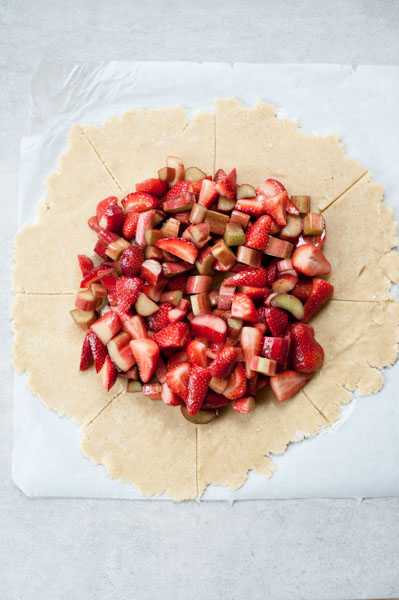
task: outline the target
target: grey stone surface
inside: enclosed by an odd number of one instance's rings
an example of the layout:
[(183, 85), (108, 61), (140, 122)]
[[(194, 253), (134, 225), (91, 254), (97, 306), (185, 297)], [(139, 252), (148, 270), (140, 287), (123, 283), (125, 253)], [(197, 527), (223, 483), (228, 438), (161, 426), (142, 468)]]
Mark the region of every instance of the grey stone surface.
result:
[(273, 501), (241, 502), (231, 507), (221, 503), (190, 503), (36, 499), (28, 501), (11, 481), (12, 368), (9, 364), (11, 340), (8, 318), (10, 299), (9, 265), (15, 228), (19, 140), (27, 131), (27, 92), (33, 69), (43, 59), (80, 62), (116, 59), (275, 62), (325, 62), (363, 64), (399, 64), (399, 3), (394, 1), (268, 1), (248, 0), (180, 2), (176, 0), (131, 1), (78, 0), (58, 1), (0, 0), (0, 166), (1, 214), (0, 327), (2, 333), (0, 391), (0, 600), (126, 599), (219, 599), (338, 600), (363, 598), (391, 598), (399, 596), (399, 499), (367, 500), (360, 504), (352, 500)]

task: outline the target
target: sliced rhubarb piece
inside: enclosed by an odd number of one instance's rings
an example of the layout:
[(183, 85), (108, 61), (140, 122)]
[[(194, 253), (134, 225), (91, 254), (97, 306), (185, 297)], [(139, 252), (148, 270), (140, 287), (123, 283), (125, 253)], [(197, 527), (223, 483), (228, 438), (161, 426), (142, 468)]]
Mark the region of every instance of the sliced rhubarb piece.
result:
[(90, 290), (84, 290), (79, 292), (78, 293), (75, 302), (76, 308), (80, 310), (89, 312), (93, 311), (98, 307), (100, 300), (94, 296)]
[(227, 333), (229, 337), (229, 338), (236, 339), (240, 336), (243, 325), (243, 321), (244, 320), (231, 317), (227, 319), (228, 330)]
[(146, 193), (136, 192), (127, 195), (122, 201), (123, 208), (124, 208), (126, 213), (131, 212), (140, 213), (152, 209), (157, 208), (160, 202), (159, 198)]
[(142, 390), (142, 385), (139, 381), (129, 380), (127, 384), (127, 389), (125, 390), (129, 393), (140, 393)]
[(194, 182), (207, 178), (207, 175), (203, 171), (196, 167), (190, 167), (186, 169), (185, 174), (185, 179), (189, 181)]
[(279, 234), (280, 238), (284, 240), (288, 240), (289, 241), (294, 240), (301, 234), (302, 230), (302, 221), (299, 216), (287, 215), (287, 222), (285, 226), (281, 230)]
[(214, 257), (228, 270), (234, 265), (236, 261), (236, 257), (235, 255), (226, 244), (223, 239), (219, 239), (218, 242), (211, 247), (211, 251)]
[(168, 278), (175, 276), (181, 275), (183, 273), (192, 269), (193, 265), (189, 263), (182, 261), (184, 262), (171, 263), (173, 262), (164, 262), (162, 266), (163, 272), (165, 277)]
[(207, 352), (207, 348), (208, 342), (204, 339), (194, 339), (190, 341), (187, 347), (187, 356), (190, 363), (196, 365), (201, 366), (205, 368), (208, 366)]
[(306, 244), (297, 248), (294, 252), (292, 258), (294, 268), (304, 274), (311, 277), (325, 275), (331, 272), (331, 265), (324, 255), (321, 249), (311, 244)]
[(97, 314), (94, 310), (90, 311), (84, 311), (80, 309), (72, 309), (70, 313), (74, 321), (78, 327), (84, 331), (88, 331), (91, 325), (95, 322), (97, 318)]
[(107, 344), (107, 350), (114, 364), (122, 371), (128, 371), (136, 362), (129, 344), (131, 340), (129, 333), (123, 331), (111, 339)]
[(233, 400), (243, 397), (245, 393), (246, 389), (246, 381), (245, 372), (243, 367), (239, 362), (235, 368), (230, 378), (229, 377), (229, 382), (223, 393), (226, 398)]
[(165, 238), (156, 242), (156, 247), (160, 248), (193, 265), (198, 255), (198, 250), (193, 243), (188, 240), (183, 239), (179, 238)]
[(305, 214), (309, 213), (310, 209), (311, 197), (309, 196), (304, 195), (300, 196), (291, 196), (291, 199), (294, 204), (297, 208), (300, 214), (304, 215)]
[(289, 338), (264, 337), (263, 341), (262, 354), (265, 357), (277, 361), (279, 364), (286, 365), (287, 361), (290, 344)]
[(157, 248), (154, 246), (147, 246), (144, 250), (144, 258), (154, 260), (161, 261), (163, 257), (163, 253), (161, 249)]
[(145, 231), (145, 236), (144, 234), (145, 242), (147, 245), (154, 246), (156, 242), (164, 237), (162, 231), (157, 229), (150, 229)]
[(198, 275), (188, 277), (185, 290), (187, 294), (192, 294), (205, 293), (209, 291), (212, 283), (212, 279), (210, 276)]
[(304, 316), (302, 320), (305, 324), (331, 299), (334, 289), (333, 285), (322, 279), (314, 278), (311, 287), (309, 295), (304, 305)]
[(182, 299), (183, 293), (181, 290), (168, 290), (170, 291), (163, 292), (161, 296), (161, 302), (164, 303), (168, 303), (174, 307), (178, 306)]
[(175, 179), (176, 171), (174, 168), (170, 167), (164, 167), (159, 170), (158, 171), (158, 175), (160, 180), (170, 183)]
[(173, 238), (178, 237), (180, 228), (180, 221), (172, 217), (168, 218), (162, 226), (161, 230), (162, 230), (163, 237), (168, 238)]
[(313, 213), (308, 213), (303, 220), (303, 235), (308, 236), (321, 235), (323, 231), (324, 225), (324, 219), (321, 214)]
[(219, 293), (217, 290), (211, 290), (208, 295), (211, 307), (217, 307), (218, 303)]
[(231, 310), (231, 316), (235, 318), (242, 319), (245, 321), (253, 322), (253, 323), (257, 322), (257, 312), (254, 304), (252, 300), (244, 294), (236, 293), (233, 298)]
[(223, 310), (230, 310), (231, 308), (233, 298), (235, 293), (236, 287), (234, 286), (227, 286), (222, 284), (219, 292), (217, 308)]
[(144, 284), (143, 289), (142, 291), (152, 300), (155, 302), (159, 302), (161, 298), (163, 291), (166, 286), (166, 280), (162, 279), (158, 283), (151, 286), (148, 283)]
[(301, 389), (302, 389), (312, 376), (311, 374), (306, 374), (288, 370), (270, 377), (270, 385), (278, 401), (281, 402), (287, 400), (297, 393)]
[(154, 260), (145, 260), (141, 265), (141, 271), (140, 276), (147, 281), (150, 285), (154, 285), (160, 281), (163, 277), (163, 273), (162, 266), (158, 261)]
[(174, 178), (170, 182), (171, 187), (178, 182), (184, 180), (185, 174), (185, 170), (184, 165), (181, 158), (173, 156), (168, 156), (166, 159), (166, 168), (170, 168), (175, 170), (175, 174)]
[(196, 316), (192, 319), (190, 324), (193, 335), (197, 337), (204, 337), (209, 340), (218, 343), (224, 343), (226, 339), (227, 329), (226, 322), (221, 318), (214, 315), (207, 314)]
[(227, 246), (242, 246), (245, 242), (245, 234), (242, 227), (240, 223), (234, 222), (228, 222), (226, 226), (224, 234), (224, 240)]
[(278, 293), (278, 294), (285, 293), (292, 291), (296, 284), (298, 280), (298, 276), (295, 270), (291, 269), (286, 271), (280, 272), (277, 278), (272, 285), (272, 291)]
[(230, 217), (230, 222), (239, 224), (245, 230), (247, 227), (250, 220), (250, 214), (246, 214), (243, 212), (238, 211), (240, 210), (233, 210)]
[(235, 199), (236, 195), (236, 184), (237, 176), (236, 169), (233, 169), (229, 174), (222, 177), (216, 182), (217, 191), (221, 196), (225, 196), (230, 199)]
[(200, 252), (196, 261), (195, 266), (200, 274), (209, 276), (214, 274), (212, 267), (216, 260), (212, 253), (210, 246), (205, 246)]
[(147, 383), (142, 386), (142, 393), (146, 396), (151, 400), (155, 401), (157, 400), (161, 400), (161, 384), (159, 383)]
[(273, 237), (269, 235), (264, 253), (268, 255), (280, 258), (290, 258), (293, 248), (292, 243)]
[(252, 198), (256, 197), (256, 193), (255, 189), (252, 185), (248, 184), (243, 184), (238, 187), (237, 192), (237, 199)]
[[(143, 248), (146, 247), (147, 243), (145, 237), (146, 232), (153, 229), (154, 225), (155, 210), (149, 210), (140, 213), (137, 223), (135, 238), (135, 244)], [(153, 243), (149, 245), (154, 245)]]
[(195, 202), (195, 195), (191, 192), (184, 192), (181, 196), (177, 198), (173, 198), (163, 202), (162, 208), (165, 213), (179, 213), (187, 211), (191, 211)]
[(260, 267), (261, 263), (262, 255), (260, 251), (250, 248), (246, 246), (239, 246), (237, 249), (237, 261), (246, 265), (256, 268)]
[(229, 213), (234, 209), (235, 205), (235, 199), (230, 199), (224, 196), (219, 196), (217, 206), (217, 211), (225, 213)]
[(119, 260), (119, 259), (126, 248), (130, 247), (130, 243), (126, 240), (121, 237), (116, 240), (109, 243), (106, 248), (105, 253), (108, 257), (115, 261)]
[(151, 379), (155, 372), (156, 367), (160, 352), (159, 347), (156, 342), (147, 338), (142, 339), (130, 340), (130, 346), (138, 366), (141, 381), (145, 383)]
[(107, 392), (109, 391), (116, 381), (118, 374), (116, 369), (109, 356), (107, 356), (99, 372), (100, 377), (103, 385)]
[(202, 293), (198, 294), (194, 294), (190, 296), (190, 300), (192, 309), (192, 312), (194, 316), (205, 314), (209, 314), (211, 311), (208, 295), (207, 293)]
[(303, 319), (304, 315), (304, 307), (300, 300), (294, 296), (289, 294), (284, 293), (282, 294), (276, 294), (271, 301), (271, 306), (286, 310), (292, 314), (295, 318), (299, 320)]
[(103, 299), (107, 297), (107, 291), (103, 285), (95, 283), (92, 283), (90, 287), (91, 292), (93, 293), (94, 297)]
[(226, 226), (230, 219), (228, 215), (225, 215), (216, 211), (208, 210), (205, 219), (205, 223), (208, 223), (212, 234), (223, 236), (225, 231)]
[(263, 340), (263, 336), (259, 329), (252, 327), (246, 326), (242, 328), (240, 342), (241, 347), (244, 354), (245, 366), (245, 372), (247, 378), (252, 378), (254, 375), (254, 373), (250, 366), (252, 358), (255, 356), (259, 356), (262, 348)]
[(134, 315), (127, 320), (122, 323), (122, 328), (129, 333), (132, 338), (135, 339), (148, 338), (147, 330), (145, 324), (144, 318), (139, 315)]
[(155, 313), (159, 308), (157, 304), (142, 291), (138, 296), (138, 297), (135, 303), (135, 309), (138, 314), (144, 317), (147, 317)]
[(127, 379), (137, 381), (139, 376), (138, 375), (138, 370), (137, 366), (135, 366), (125, 372), (121, 373), (121, 376), (127, 378)]
[(122, 326), (121, 321), (117, 314), (112, 311), (106, 313), (91, 325), (91, 328), (102, 342), (105, 346), (120, 330)]
[(183, 400), (170, 388), (166, 382), (163, 382), (161, 388), (161, 399), (169, 406), (179, 406), (183, 404)]
[(251, 359), (250, 364), (250, 368), (255, 371), (264, 375), (275, 375), (277, 369), (278, 363), (275, 361), (267, 358), (256, 356)]
[[(212, 377), (209, 383), (209, 388), (215, 392), (217, 394), (222, 394), (226, 387), (228, 383), (228, 379), (219, 378), (215, 377)], [(226, 401), (226, 405), (228, 403), (227, 399), (222, 396)], [(222, 407), (225, 404), (221, 404)]]
[(207, 212), (207, 208), (206, 207), (199, 204), (194, 204), (194, 205), (191, 210), (189, 217), (190, 222), (194, 224), (198, 224), (203, 222), (205, 220)]
[(234, 401), (233, 404), (233, 411), (234, 411), (241, 414), (246, 414), (254, 410), (256, 407), (255, 399), (251, 396), (247, 396)]
[(189, 414), (187, 407), (182, 404), (181, 409), (182, 414), (186, 420), (194, 424), (198, 425), (207, 424), (214, 420), (218, 415), (215, 410), (200, 410), (193, 415)]

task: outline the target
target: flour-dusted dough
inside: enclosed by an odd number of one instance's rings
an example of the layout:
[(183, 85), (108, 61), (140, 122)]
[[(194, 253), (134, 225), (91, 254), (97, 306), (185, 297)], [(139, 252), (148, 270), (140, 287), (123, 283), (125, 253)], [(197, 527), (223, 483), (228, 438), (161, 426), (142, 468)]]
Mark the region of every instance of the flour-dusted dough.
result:
[(15, 240), (13, 279), (14, 291), (34, 293), (63, 293), (76, 291), (82, 278), (77, 261), (77, 254), (85, 254), (92, 255), (97, 235), (87, 227), (87, 219), (95, 214), (97, 202), (110, 195), (118, 196), (120, 191), (83, 134), (80, 125), (75, 125), (68, 136), (68, 148), (61, 158), (58, 171), (50, 175), (47, 184), (45, 200), (40, 204), (38, 223), (24, 226), (18, 233)]
[(69, 310), (74, 309), (74, 295), (64, 295), (18, 294), (14, 302), (13, 311), (15, 340), (14, 349), (14, 364), (18, 371), (26, 371), (28, 376), (28, 384), (32, 392), (36, 394), (49, 409), (55, 410), (60, 414), (72, 417), (79, 423), (86, 423), (96, 416), (110, 401), (115, 395), (126, 389), (126, 380), (120, 377), (110, 392), (106, 393), (93, 367), (83, 373), (79, 371), (80, 352), (84, 336), (83, 332), (77, 328), (69, 314)]
[[(145, 496), (164, 493), (178, 500), (200, 496), (211, 481), (235, 489), (245, 482), (249, 468), (270, 477), (275, 468), (269, 456), (284, 452), (289, 443), (311, 436), (338, 419), (341, 405), (351, 402), (351, 391), (358, 387), (360, 394), (376, 393), (383, 384), (381, 369), (397, 360), (399, 333), (399, 305), (389, 292), (390, 281), (399, 282), (399, 257), (392, 249), (398, 244), (392, 211), (382, 203), (383, 188), (371, 182), (368, 170), (353, 159), (345, 157), (342, 144), (336, 136), (321, 137), (304, 134), (295, 123), (275, 118), (276, 109), (260, 100), (254, 109), (247, 109), (235, 99), (217, 100), (216, 116), (200, 112), (190, 124), (183, 108), (129, 111), (120, 117), (113, 117), (100, 128), (75, 126), (69, 138), (70, 147), (60, 162), (60, 170), (49, 178), (45, 203), (41, 205), (39, 225), (23, 229), (17, 237), (14, 283), (16, 291), (36, 293), (17, 295), (13, 313), (16, 336), (15, 366), (29, 374), (29, 387), (50, 407), (84, 424), (82, 450), (95, 464), (104, 464), (110, 476), (135, 485)], [(78, 368), (82, 335), (68, 315), (74, 297), (45, 294), (76, 291), (81, 277), (76, 264), (76, 253), (90, 253), (96, 237), (85, 225), (100, 198), (110, 195), (121, 197), (134, 189), (135, 182), (155, 175), (169, 153), (181, 156), (186, 167), (194, 165), (211, 174), (215, 168), (237, 168), (239, 182), (260, 184), (267, 176), (283, 181), (290, 194), (311, 194), (313, 208), (324, 210), (328, 233), (325, 251), (335, 270), (329, 277), (336, 287), (334, 299), (311, 322), (326, 353), (325, 365), (299, 394), (284, 403), (277, 403), (269, 387), (260, 391), (256, 411), (241, 416), (225, 408), (217, 421), (197, 427), (183, 420), (179, 410), (124, 391), (122, 377), (107, 395), (93, 370), (80, 374)]]
[(122, 189), (122, 195), (135, 191), (135, 184), (149, 177), (156, 177), (158, 169), (165, 165), (166, 156), (171, 155), (184, 157), (186, 167), (197, 166), (208, 174), (213, 174), (215, 153), (215, 115), (204, 112), (198, 112), (190, 123), (186, 110), (182, 107), (172, 107), (145, 111), (140, 109), (127, 111), (120, 117), (113, 116), (99, 128), (89, 125), (84, 126), (85, 134), (95, 148), (102, 160)]
[(176, 501), (197, 497), (196, 468), (196, 429), (182, 417), (179, 407), (170, 408), (161, 401), (151, 401), (141, 394), (131, 394), (127, 393), (119, 396), (90, 424), (83, 428), (82, 450), (85, 455), (96, 464), (103, 464), (110, 476), (135, 485), (143, 495), (151, 496), (155, 494), (160, 495), (165, 492)]

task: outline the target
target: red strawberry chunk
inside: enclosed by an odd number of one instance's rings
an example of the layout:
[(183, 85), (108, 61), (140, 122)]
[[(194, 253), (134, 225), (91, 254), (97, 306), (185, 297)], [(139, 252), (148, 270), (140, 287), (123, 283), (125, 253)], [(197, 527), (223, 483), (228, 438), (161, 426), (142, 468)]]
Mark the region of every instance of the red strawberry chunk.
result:
[(266, 286), (268, 287), (272, 287), (272, 285), (277, 277), (278, 272), (277, 265), (277, 258), (276, 260), (272, 260), (266, 267), (265, 269), (266, 273)]
[(286, 206), (288, 198), (287, 192), (283, 192), (271, 197), (263, 197), (262, 203), (264, 211), (268, 213), (278, 225), (282, 226), (286, 225)]
[(117, 204), (112, 204), (106, 208), (98, 219), (99, 224), (102, 229), (117, 233), (121, 233), (125, 217), (123, 209)]
[(217, 193), (222, 196), (224, 196), (232, 200), (236, 198), (236, 185), (237, 175), (235, 167), (229, 174), (219, 179), (217, 183)]
[(165, 202), (179, 198), (184, 193), (188, 192), (193, 193), (193, 186), (191, 181), (179, 181), (173, 186), (171, 188), (164, 198), (164, 202)]
[(194, 415), (199, 411), (208, 391), (208, 385), (211, 378), (211, 374), (208, 369), (195, 365), (193, 365), (190, 369), (187, 387), (187, 394), (186, 401), (187, 411), (189, 415)]
[(136, 301), (143, 287), (143, 282), (140, 278), (136, 277), (129, 277), (123, 276), (116, 280), (116, 291), (118, 307), (121, 311), (127, 312)]
[(256, 308), (253, 302), (249, 297), (244, 294), (240, 293), (236, 293), (233, 298), (231, 312), (232, 317), (242, 319), (250, 322), (257, 323), (257, 313)]
[(229, 380), (229, 382), (223, 393), (226, 398), (233, 400), (243, 397), (246, 391), (246, 380), (244, 368), (241, 363), (238, 363), (235, 368)]
[(173, 308), (172, 304), (167, 303), (163, 303), (159, 305), (159, 309), (152, 315), (147, 318), (147, 325), (149, 330), (154, 332), (158, 332), (162, 329), (168, 326), (170, 322), (168, 318), (168, 314)]
[(149, 178), (142, 182), (136, 184), (136, 192), (146, 193), (160, 198), (166, 194), (169, 188), (168, 186), (168, 182), (157, 178)]
[(115, 383), (117, 379), (118, 372), (111, 360), (110, 356), (107, 356), (101, 369), (99, 373), (101, 380), (106, 391), (109, 391)]
[(223, 395), (209, 390), (201, 406), (201, 409), (207, 410), (220, 408), (229, 404), (229, 399)]
[(82, 348), (80, 363), (80, 371), (83, 371), (89, 368), (93, 363), (93, 356), (91, 348), (89, 332), (85, 336), (83, 343)]
[[(297, 297), (301, 302), (305, 303), (309, 297), (312, 290), (313, 284), (313, 279), (305, 277), (299, 278), (297, 283), (293, 289), (291, 294)], [(306, 316), (306, 310), (305, 313)]]
[(255, 399), (251, 396), (247, 396), (234, 401), (233, 404), (233, 411), (238, 412), (236, 413), (246, 414), (250, 412), (256, 408)]
[(178, 238), (164, 238), (156, 241), (156, 247), (157, 247), (177, 257), (190, 264), (194, 264), (198, 254), (198, 250), (194, 244), (190, 241), (186, 239)]
[(128, 194), (122, 201), (122, 205), (127, 213), (132, 211), (138, 213), (144, 212), (153, 209), (157, 208), (160, 203), (159, 198), (146, 193), (138, 192)]
[(202, 182), (201, 190), (199, 195), (198, 204), (206, 207), (206, 208), (210, 207), (213, 202), (215, 201), (218, 196), (217, 185), (216, 183), (206, 179), (205, 178)]
[(97, 204), (96, 211), (96, 215), (99, 222), (106, 210), (106, 209), (113, 205), (117, 205), (118, 201), (118, 198), (114, 196), (110, 196), (101, 201)]
[(140, 378), (142, 382), (146, 383), (153, 377), (159, 359), (160, 351), (156, 342), (148, 338), (141, 338), (143, 339), (130, 340), (130, 347), (132, 352), (138, 366)]
[(286, 336), (288, 325), (288, 316), (286, 312), (278, 308), (272, 307), (268, 307), (264, 309), (267, 324), (273, 336), (282, 338)]
[(168, 371), (166, 378), (167, 384), (176, 394), (184, 400), (186, 400), (187, 396), (187, 389), (189, 377), (190, 370), (190, 366), (189, 362), (183, 362), (176, 365)]
[(268, 236), (272, 226), (272, 219), (267, 215), (263, 215), (252, 224), (246, 232), (245, 241), (245, 245), (249, 247), (263, 251), (266, 247)]
[(89, 227), (98, 233), (101, 229), (100, 225), (99, 225), (97, 216), (93, 216), (88, 219), (88, 223)]
[(250, 369), (250, 365), (251, 359), (255, 356), (259, 356), (262, 348), (263, 340), (263, 336), (260, 330), (254, 327), (244, 326), (241, 332), (240, 344), (244, 354), (245, 362), (245, 367), (246, 377), (250, 379), (255, 375), (254, 371)]
[(219, 182), (221, 180), (227, 176), (225, 175), (227, 175), (223, 169), (218, 169), (215, 174), (213, 179), (215, 182)]
[(215, 359), (213, 360), (208, 369), (213, 377), (221, 378), (225, 378), (229, 377), (236, 362), (237, 358), (237, 351), (235, 347), (229, 346), (224, 346), (218, 353)]
[(291, 349), (290, 354), (291, 363), (294, 370), (303, 373), (312, 373), (317, 370), (322, 366), (324, 359), (324, 350), (314, 337), (314, 331), (311, 326), (300, 323), (295, 323), (290, 330)]
[(180, 291), (184, 292), (187, 284), (188, 275), (179, 275), (170, 279), (168, 283), (168, 290), (173, 291)]
[(255, 217), (258, 217), (265, 214), (266, 211), (264, 210), (262, 197), (255, 198), (245, 198), (237, 200), (235, 207), (235, 210), (248, 214)]
[(300, 214), (300, 212), (293, 202), (292, 202), (290, 198), (289, 197), (287, 198), (286, 211), (287, 213), (292, 215), (299, 216)]
[(270, 378), (270, 385), (278, 401), (282, 402), (290, 398), (298, 392), (309, 380), (313, 376), (309, 374), (294, 372), (296, 371), (287, 370), (271, 377)]
[(179, 397), (179, 395), (170, 388), (166, 382), (163, 382), (161, 388), (161, 397), (162, 399), (165, 403), (166, 404), (170, 406), (178, 406), (184, 404), (183, 400)]
[(140, 274), (141, 266), (144, 261), (144, 251), (141, 247), (137, 246), (130, 246), (124, 250), (121, 256), (119, 263), (123, 274), (127, 276), (135, 276)]
[(207, 349), (207, 343), (206, 343), (200, 339), (192, 339), (186, 348), (188, 358), (191, 364), (201, 366), (205, 368), (208, 366)]
[(189, 338), (189, 330), (187, 324), (179, 321), (180, 322), (171, 323), (162, 329), (158, 332), (154, 334), (153, 339), (158, 344), (160, 348), (169, 348), (184, 347), (188, 344)]
[(296, 248), (292, 256), (292, 262), (295, 269), (307, 276), (314, 277), (328, 274), (331, 270), (331, 265), (324, 255), (320, 248), (311, 244), (306, 244)]
[(108, 352), (106, 346), (104, 345), (93, 331), (89, 331), (86, 336), (89, 340), (92, 354), (96, 370), (98, 372), (100, 371), (104, 363), (107, 356), (108, 356)]
[(78, 255), (78, 259), (80, 270), (81, 268), (82, 276), (85, 277), (94, 267), (94, 265), (92, 259), (85, 255)]
[(136, 233), (139, 216), (140, 213), (134, 212), (128, 212), (125, 216), (125, 220), (123, 226), (123, 236), (127, 239), (132, 239)]
[(223, 286), (239, 286), (264, 287), (269, 284), (267, 283), (266, 270), (263, 268), (255, 269), (249, 268), (245, 268), (239, 272), (226, 278), (223, 282)]
[(323, 279), (315, 278), (313, 282), (309, 297), (307, 299), (304, 305), (305, 317), (301, 320), (306, 324), (327, 302), (332, 297), (334, 289), (333, 285)]
[(277, 180), (273, 179), (267, 179), (263, 184), (256, 189), (257, 193), (266, 197), (272, 197), (280, 193), (286, 192), (286, 189), (282, 183)]

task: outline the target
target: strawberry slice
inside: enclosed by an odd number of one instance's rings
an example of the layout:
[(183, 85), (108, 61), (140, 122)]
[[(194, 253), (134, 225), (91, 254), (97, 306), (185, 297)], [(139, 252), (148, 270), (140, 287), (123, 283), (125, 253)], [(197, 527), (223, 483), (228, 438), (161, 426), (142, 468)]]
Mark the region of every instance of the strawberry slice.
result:
[(290, 330), (290, 337), (291, 343), (290, 358), (294, 370), (303, 373), (312, 373), (317, 370), (322, 366), (324, 359), (324, 351), (320, 344), (315, 340), (313, 327), (300, 323), (295, 323)]
[(292, 256), (292, 262), (295, 269), (307, 276), (311, 277), (325, 275), (331, 272), (331, 265), (324, 255), (321, 249), (311, 244), (306, 244), (296, 248)]
[(122, 208), (117, 204), (110, 204), (102, 213), (101, 217), (98, 217), (98, 221), (99, 225), (102, 229), (117, 233), (121, 233), (124, 221), (125, 214)]
[(144, 212), (158, 207), (160, 203), (160, 199), (147, 193), (138, 192), (134, 192), (127, 195), (122, 201), (123, 207), (127, 213), (132, 211), (138, 213)]
[(128, 332), (133, 339), (139, 339), (148, 337), (145, 321), (143, 317), (139, 315), (133, 315), (125, 320), (122, 324), (122, 329)]
[(257, 194), (262, 195), (266, 197), (272, 197), (280, 193), (287, 192), (287, 191), (283, 184), (277, 180), (273, 179), (267, 179), (263, 184), (256, 189)]
[(224, 395), (213, 392), (209, 390), (202, 404), (201, 408), (205, 410), (208, 409), (215, 409), (220, 408), (229, 404), (229, 400)]
[(298, 209), (289, 197), (287, 199), (286, 208), (286, 212), (291, 215), (299, 216), (300, 215), (300, 211)]
[(180, 291), (184, 292), (186, 288), (188, 276), (186, 275), (179, 275), (170, 279), (168, 283), (168, 290), (173, 291)]
[(295, 372), (296, 371), (287, 370), (271, 377), (270, 378), (270, 385), (278, 401), (282, 402), (288, 399), (297, 393), (309, 380), (313, 376), (308, 374)]
[(101, 380), (106, 391), (109, 391), (116, 381), (118, 374), (117, 370), (112, 362), (110, 357), (107, 356), (101, 369), (99, 373)]
[(207, 369), (197, 365), (193, 365), (190, 369), (187, 387), (187, 394), (186, 401), (187, 411), (189, 415), (194, 415), (199, 411), (208, 391), (208, 385), (211, 378), (211, 374)]
[(93, 216), (88, 219), (88, 223), (89, 227), (98, 233), (101, 229), (100, 225), (99, 225), (97, 216)]
[(113, 205), (117, 205), (118, 203), (118, 198), (115, 196), (110, 196), (101, 201), (97, 204), (96, 211), (96, 215), (99, 222), (106, 210), (106, 209)]
[(255, 356), (259, 356), (262, 348), (263, 340), (264, 339), (262, 333), (257, 328), (245, 326), (242, 329), (241, 333), (240, 344), (244, 354), (245, 364), (245, 374), (248, 379), (254, 377), (255, 373), (254, 371), (250, 369), (250, 365), (251, 359)]
[(143, 339), (130, 340), (130, 347), (132, 352), (138, 366), (140, 378), (142, 382), (146, 383), (153, 377), (158, 362), (160, 351), (156, 342), (148, 338), (141, 338)]
[(251, 396), (247, 396), (234, 401), (233, 404), (233, 411), (238, 412), (236, 413), (246, 414), (250, 412), (256, 408), (256, 406), (255, 399)]
[(123, 311), (127, 312), (136, 301), (143, 287), (143, 282), (140, 278), (136, 277), (129, 277), (123, 276), (116, 280), (116, 292), (118, 308)]
[(249, 297), (244, 294), (240, 293), (236, 293), (233, 298), (231, 310), (231, 316), (235, 318), (243, 319), (244, 320), (255, 323), (257, 322), (257, 313), (256, 308), (253, 302)]
[(217, 193), (222, 196), (229, 198), (230, 200), (234, 200), (236, 196), (236, 187), (237, 173), (235, 167), (229, 174), (224, 176), (219, 179), (216, 185)]
[(243, 397), (246, 391), (246, 380), (244, 368), (242, 364), (238, 363), (235, 368), (231, 376), (228, 384), (223, 393), (226, 398), (233, 400)]
[(168, 314), (174, 307), (169, 303), (163, 303), (159, 305), (159, 309), (152, 315), (147, 318), (147, 323), (149, 331), (157, 332), (166, 327), (171, 323), (168, 318)]
[(191, 264), (194, 264), (198, 254), (198, 250), (194, 244), (190, 241), (186, 239), (178, 238), (164, 238), (156, 241), (156, 247), (157, 247)]
[(301, 322), (307, 323), (313, 315), (317, 313), (327, 302), (332, 297), (334, 289), (333, 285), (323, 279), (315, 278), (313, 282), (309, 296), (304, 305), (305, 315)]
[(237, 200), (235, 207), (235, 210), (255, 217), (259, 217), (265, 214), (266, 211), (264, 210), (262, 197), (258, 197), (256, 198), (245, 198)]
[(145, 257), (143, 248), (136, 246), (130, 246), (124, 250), (122, 254), (119, 262), (122, 273), (127, 276), (134, 276), (139, 275), (141, 268), (143, 262)]
[(108, 258), (107, 257), (106, 251), (108, 246), (109, 245), (105, 243), (99, 239), (98, 239), (95, 246), (93, 250), (97, 255), (104, 259)]
[(136, 184), (136, 190), (137, 192), (149, 194), (158, 198), (160, 198), (166, 194), (169, 188), (168, 182), (157, 178), (149, 178), (142, 182)]
[(187, 387), (189, 378), (190, 368), (190, 362), (181, 362), (168, 371), (166, 378), (167, 384), (176, 394), (184, 400), (186, 400), (187, 394)]
[(179, 321), (180, 322), (171, 323), (162, 329), (158, 332), (154, 334), (153, 339), (159, 346), (161, 348), (173, 348), (184, 347), (188, 344), (189, 338), (189, 330), (187, 324)]
[(238, 292), (246, 294), (250, 298), (255, 301), (258, 301), (263, 299), (270, 293), (270, 289), (266, 287), (241, 286), (239, 286), (238, 291)]
[(136, 233), (139, 216), (140, 213), (134, 212), (129, 212), (125, 214), (125, 219), (122, 232), (124, 237), (129, 240), (133, 238)]
[(93, 363), (93, 356), (91, 348), (89, 332), (85, 336), (82, 347), (80, 363), (80, 367), (79, 368), (81, 372), (89, 368)]
[(213, 180), (216, 182), (218, 182), (223, 179), (227, 175), (223, 169), (218, 169), (220, 170), (217, 170), (214, 176)]
[(201, 189), (198, 201), (198, 204), (206, 207), (207, 208), (215, 201), (218, 195), (217, 184), (209, 180), (205, 179), (202, 183)]
[(223, 286), (239, 286), (264, 287), (268, 285), (267, 280), (266, 270), (264, 268), (254, 269), (248, 267), (223, 280)]
[(216, 343), (223, 343), (226, 341), (227, 327), (226, 321), (219, 316), (207, 314), (199, 315), (193, 318), (190, 322), (192, 334), (196, 337), (204, 337), (209, 340)]
[(165, 202), (179, 198), (183, 194), (187, 192), (193, 193), (193, 185), (191, 181), (180, 181), (171, 187), (169, 191), (164, 198), (164, 202)]
[(194, 365), (201, 366), (205, 368), (208, 366), (207, 351), (207, 343), (199, 339), (192, 339), (186, 348), (188, 358), (191, 364)]
[(279, 226), (285, 226), (287, 221), (286, 218), (286, 207), (288, 196), (287, 192), (283, 192), (271, 197), (263, 197), (262, 203), (264, 211), (268, 213)]
[(252, 224), (247, 231), (245, 237), (245, 245), (254, 249), (257, 249), (262, 251), (265, 250), (269, 233), (272, 227), (272, 219), (267, 215), (263, 215)]
[(268, 287), (272, 287), (272, 285), (277, 277), (278, 272), (277, 265), (278, 260), (277, 259), (273, 259), (265, 268), (266, 272), (266, 286)]
[[(299, 278), (297, 283), (293, 289), (291, 294), (297, 297), (301, 302), (305, 303), (309, 297), (313, 286), (313, 279), (304, 277)], [(306, 316), (306, 311), (305, 314)]]
[(166, 382), (163, 382), (161, 388), (161, 398), (165, 403), (166, 404), (170, 406), (178, 406), (184, 404), (182, 399), (180, 398), (178, 394), (171, 389)]
[(176, 353), (174, 350), (173, 354), (169, 357), (167, 364), (167, 371), (171, 370), (174, 366), (183, 362), (188, 362), (188, 358), (187, 354), (186, 349), (185, 349)]
[(84, 277), (94, 268), (94, 264), (92, 260), (92, 259), (85, 255), (78, 255), (78, 261), (81, 272), (83, 277)]
[(94, 361), (96, 372), (100, 371), (104, 363), (107, 356), (108, 356), (108, 352), (106, 347), (97, 336), (93, 331), (89, 331), (86, 336), (89, 340), (90, 345), (92, 354)]
[(272, 307), (266, 307), (264, 311), (267, 324), (272, 334), (272, 336), (281, 338), (285, 337), (287, 332), (288, 322), (288, 316), (286, 312), (278, 308)]
[(237, 360), (237, 350), (232, 346), (228, 346), (226, 345), (219, 351), (215, 359), (213, 360), (208, 369), (212, 376), (223, 379), (229, 377), (235, 364)]

